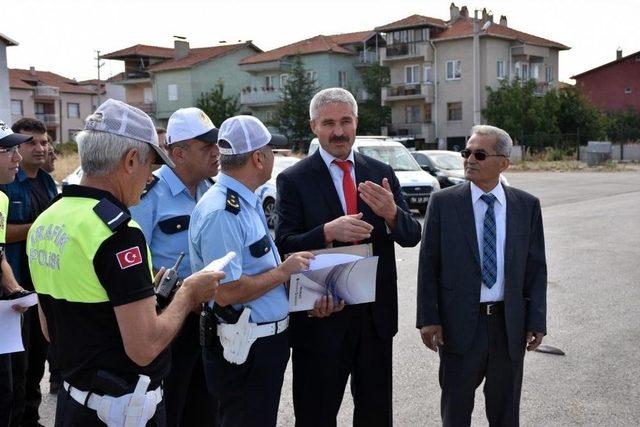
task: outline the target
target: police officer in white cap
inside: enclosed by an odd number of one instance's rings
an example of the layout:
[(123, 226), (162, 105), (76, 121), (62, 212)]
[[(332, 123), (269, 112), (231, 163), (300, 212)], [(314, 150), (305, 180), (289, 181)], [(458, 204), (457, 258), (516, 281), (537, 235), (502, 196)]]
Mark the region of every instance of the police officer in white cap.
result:
[[(200, 109), (192, 107), (179, 109), (170, 116), (167, 127), (166, 150), (175, 167), (164, 165), (154, 173), (154, 177), (148, 184), (139, 204), (131, 208), (132, 217), (140, 226), (151, 251), (154, 271), (174, 265), (181, 253), (185, 255), (177, 269), (178, 278), (188, 277), (192, 272), (190, 264), (188, 245), (188, 232), (191, 214), (197, 202), (213, 184), (211, 178), (218, 174), (219, 154), (217, 143), (218, 130), (207, 115)], [(198, 425), (203, 419), (214, 426), (217, 406), (216, 398), (207, 391), (202, 365), (201, 351), (199, 343), (198, 314), (192, 313), (187, 318), (181, 331), (171, 345), (171, 371), (164, 381), (164, 394), (166, 402), (167, 424), (171, 426), (187, 426)]]
[[(218, 289), (213, 310), (220, 324), (212, 328), (214, 337), (206, 339), (203, 355), (207, 383), (219, 400), (218, 420), (221, 426), (275, 426), (284, 373), (289, 357), (289, 349), (287, 333), (289, 304), (285, 284), (293, 273), (307, 268), (313, 255), (308, 252), (293, 253), (282, 263), (270, 234), (259, 197), (255, 193), (256, 189), (270, 179), (274, 161), (271, 144), (281, 144), (285, 139), (271, 134), (257, 118), (250, 116), (235, 116), (222, 123), (218, 136), (221, 170), (216, 183), (198, 203), (192, 215), (189, 231), (191, 263), (194, 271), (232, 251), (237, 255), (224, 269), (226, 278)], [(207, 326), (203, 326), (204, 334), (211, 329)]]
[(27, 239), (29, 267), (39, 299), (40, 319), (44, 336), (54, 344), (54, 359), (64, 382), (58, 396), (55, 426), (165, 426), (165, 418), (162, 382), (169, 369), (169, 355), (166, 348), (176, 335), (190, 312), (214, 297), (218, 282), (223, 273), (199, 272), (186, 278), (169, 305), (158, 315), (149, 252), (142, 231), (131, 217), (128, 207), (137, 204), (157, 159), (173, 167), (173, 163), (159, 146), (153, 122), (145, 113), (124, 103), (110, 99), (105, 102), (87, 119), (84, 130), (77, 137), (83, 176), (81, 184), (64, 187), (62, 194), (33, 223)]

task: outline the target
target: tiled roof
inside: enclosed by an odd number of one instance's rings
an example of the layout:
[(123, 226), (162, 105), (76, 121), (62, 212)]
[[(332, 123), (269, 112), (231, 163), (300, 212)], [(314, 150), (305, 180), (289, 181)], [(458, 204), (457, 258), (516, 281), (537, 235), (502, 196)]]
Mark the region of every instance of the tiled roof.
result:
[(375, 31), (384, 32), (399, 29), (410, 28), (427, 25), (445, 28), (446, 26), (446, 22), (440, 19), (415, 14), (406, 18), (375, 28)]
[(364, 42), (377, 33), (370, 31), (363, 31), (359, 32), (330, 35), (320, 35), (284, 46), (243, 59), (240, 63), (242, 65), (275, 61), (284, 57), (299, 54), (303, 55), (316, 53), (327, 52), (351, 55), (355, 53), (342, 45)]
[[(492, 23), (485, 32), (481, 32), (481, 36), (491, 36), (515, 40), (524, 43), (539, 46), (554, 48), (562, 50), (570, 49), (569, 47), (560, 43), (516, 30), (496, 23)], [(434, 41), (472, 37), (474, 33), (473, 26), (473, 18), (461, 18), (453, 22), (445, 31), (433, 36)]]
[(167, 60), (149, 67), (147, 70), (151, 72), (165, 71), (169, 70), (189, 68), (200, 63), (211, 60), (217, 57), (222, 56), (246, 46), (247, 47), (252, 47), (256, 52), (260, 52), (259, 48), (249, 42), (234, 44), (229, 44), (211, 47), (199, 48), (191, 48), (188, 55), (183, 58)]
[(138, 44), (133, 46), (113, 52), (101, 56), (101, 58), (108, 59), (123, 59), (126, 57), (134, 57), (139, 56), (157, 58), (164, 58), (168, 59), (173, 58), (175, 49), (148, 45)]
[(75, 81), (66, 77), (46, 71), (35, 71), (35, 75), (32, 75), (30, 70), (20, 69), (9, 69), (9, 76), (10, 88), (19, 89), (34, 89), (35, 84), (31, 86), (28, 82), (36, 82), (43, 85), (58, 87), (61, 92), (68, 93), (87, 94), (91, 95), (93, 92), (83, 87), (78, 86)]
[(617, 63), (626, 61), (627, 60), (631, 57), (633, 57), (640, 58), (640, 51), (639, 51), (607, 63), (601, 65), (570, 77), (572, 78), (570, 79), (575, 79), (578, 77), (582, 77), (582, 76), (597, 70), (613, 65)]

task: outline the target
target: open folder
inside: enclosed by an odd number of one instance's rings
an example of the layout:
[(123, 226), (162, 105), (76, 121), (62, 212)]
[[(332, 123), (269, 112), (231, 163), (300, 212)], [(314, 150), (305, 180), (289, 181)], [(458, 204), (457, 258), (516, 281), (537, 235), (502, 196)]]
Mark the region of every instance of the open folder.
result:
[(310, 265), (309, 269), (291, 276), (289, 294), (289, 310), (293, 312), (313, 309), (315, 303), (318, 298), (328, 295), (333, 296), (335, 304), (343, 299), (347, 305), (366, 303), (375, 301), (376, 279), (378, 256), (372, 256), (372, 248), (371, 244), (356, 245), (312, 251), (316, 256)]

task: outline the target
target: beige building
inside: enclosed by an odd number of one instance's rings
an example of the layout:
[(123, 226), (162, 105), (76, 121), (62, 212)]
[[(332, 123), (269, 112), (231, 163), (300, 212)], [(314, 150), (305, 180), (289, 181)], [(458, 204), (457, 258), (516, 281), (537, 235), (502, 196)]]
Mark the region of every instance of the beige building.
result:
[(380, 64), (390, 68), (390, 85), (382, 90), (382, 104), (391, 107), (392, 123), (381, 130), (383, 134), (414, 140), (416, 144), (448, 149), (464, 147), (472, 125), (484, 123), (481, 112), (486, 105), (487, 87), (497, 89), (503, 81), (509, 82), (516, 78), (536, 80), (537, 86), (536, 93), (541, 95), (558, 85), (559, 51), (569, 49), (566, 45), (511, 29), (503, 15), (497, 23), (485, 10), (470, 18), (466, 5), (460, 8), (451, 3), (449, 21), (418, 15), (375, 28), (385, 37), (386, 47), (380, 48)]
[(37, 118), (43, 122), (54, 141), (65, 142), (73, 139), (74, 134), (83, 129), (85, 119), (93, 110), (95, 93), (84, 87), (79, 86), (74, 80), (46, 71), (36, 71), (33, 66), (29, 70), (15, 69), (9, 69), (9, 75), (11, 118), (13, 123), (24, 117)]

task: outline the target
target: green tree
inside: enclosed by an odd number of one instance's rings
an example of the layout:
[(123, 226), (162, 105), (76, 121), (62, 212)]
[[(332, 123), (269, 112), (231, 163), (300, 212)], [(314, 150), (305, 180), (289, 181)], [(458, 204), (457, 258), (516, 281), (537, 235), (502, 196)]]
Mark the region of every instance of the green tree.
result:
[(220, 79), (213, 88), (208, 92), (202, 92), (195, 105), (207, 114), (216, 126), (220, 126), (223, 121), (230, 117), (237, 115), (240, 109), (239, 96), (224, 96), (224, 84)]
[(293, 151), (305, 151), (312, 136), (309, 124), (309, 104), (312, 98), (317, 91), (316, 83), (306, 72), (300, 54), (293, 57), (291, 70), (288, 77), (287, 83), (282, 92), (281, 100), (276, 113), (276, 119), (272, 124), (291, 141)]
[(586, 144), (588, 140), (600, 139), (605, 136), (605, 121), (603, 115), (594, 107), (590, 105), (585, 97), (574, 87), (558, 90), (557, 95), (560, 107), (557, 113), (557, 121), (560, 132), (564, 134), (574, 134), (579, 135), (579, 140), (580, 144)]
[(605, 120), (606, 133), (612, 141), (617, 142), (640, 141), (640, 111), (629, 108), (621, 111), (614, 111), (606, 113)]
[(391, 122), (391, 109), (386, 106), (382, 106), (381, 90), (390, 83), (390, 75), (389, 68), (376, 63), (362, 71), (362, 78), (363, 86), (368, 96), (367, 100), (359, 103), (358, 134), (367, 135), (379, 135), (382, 127)]

